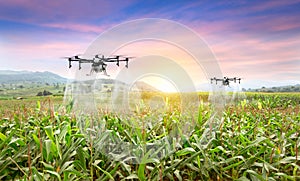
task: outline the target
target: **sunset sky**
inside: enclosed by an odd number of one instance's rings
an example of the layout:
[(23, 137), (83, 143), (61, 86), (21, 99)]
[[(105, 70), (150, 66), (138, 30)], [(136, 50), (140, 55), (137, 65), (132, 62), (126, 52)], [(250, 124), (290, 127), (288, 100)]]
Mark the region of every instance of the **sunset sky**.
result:
[[(17, 70), (48, 71), (53, 72), (65, 77), (70, 77), (67, 62), (59, 57), (69, 56), (83, 53), (91, 43), (103, 32), (121, 23), (132, 20), (144, 18), (161, 18), (178, 22), (192, 29), (205, 41), (214, 54), (224, 75), (242, 77), (246, 87), (252, 87), (271, 86), (300, 83), (300, 0), (286, 1), (277, 0), (271, 1), (203, 1), (180, 1), (172, 0), (140, 1), (136, 0), (116, 1), (53, 0), (49, 1), (35, 0), (0, 0), (0, 70)], [(159, 29), (164, 27), (156, 27)]]

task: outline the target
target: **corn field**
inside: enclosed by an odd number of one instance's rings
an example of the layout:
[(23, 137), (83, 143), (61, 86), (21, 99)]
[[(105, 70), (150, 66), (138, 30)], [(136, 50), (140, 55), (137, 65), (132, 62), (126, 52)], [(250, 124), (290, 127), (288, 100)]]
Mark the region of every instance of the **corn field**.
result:
[[(180, 111), (173, 110), (168, 112), (159, 118), (146, 111), (137, 112), (136, 120), (160, 120), (157, 124), (149, 125), (144, 129), (132, 128), (118, 115), (107, 112), (99, 114), (97, 120), (105, 121), (105, 137), (99, 138), (94, 142), (89, 140), (89, 135), (81, 130), (77, 116), (72, 112), (71, 105), (61, 106), (62, 99), (50, 97), (39, 100), (35, 99), (13, 100), (0, 100), (0, 180), (119, 180), (238, 180), (242, 181), (253, 180), (300, 180), (300, 135), (300, 94), (262, 94), (248, 93), (246, 99), (240, 100), (234, 104), (228, 105), (219, 117), (220, 125), (208, 125), (212, 134), (203, 142), (206, 125), (211, 116), (212, 112), (209, 106), (201, 102), (197, 119), (193, 120), (196, 124), (189, 137), (181, 137), (182, 142), (159, 157), (152, 156), (160, 150), (143, 149), (144, 146), (162, 138), (169, 130), (180, 122)], [(109, 155), (102, 152), (94, 145), (104, 145), (106, 137), (113, 135), (120, 140), (137, 145), (135, 154), (130, 155), (130, 162), (126, 155), (114, 155), (119, 159), (113, 159)], [(207, 95), (199, 94), (200, 99), (207, 100)], [(89, 115), (85, 115), (85, 120), (92, 119)], [(166, 148), (175, 146), (171, 144), (163, 146)], [(138, 165), (131, 161), (139, 159)], [(139, 158), (134, 157), (139, 154)]]

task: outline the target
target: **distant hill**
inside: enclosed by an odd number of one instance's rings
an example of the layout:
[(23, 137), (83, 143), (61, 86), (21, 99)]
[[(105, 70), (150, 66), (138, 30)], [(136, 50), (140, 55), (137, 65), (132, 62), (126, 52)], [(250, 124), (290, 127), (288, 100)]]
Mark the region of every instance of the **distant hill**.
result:
[(297, 85), (280, 86), (276, 87), (263, 87), (255, 89), (249, 89), (245, 91), (252, 92), (300, 92), (300, 84), (295, 84)]
[(50, 84), (57, 83), (66, 83), (67, 81), (67, 79), (62, 77), (58, 75), (47, 71), (43, 72), (39, 72), (21, 71), (1, 70), (0, 71), (0, 84), (15, 84), (34, 83), (46, 83)]

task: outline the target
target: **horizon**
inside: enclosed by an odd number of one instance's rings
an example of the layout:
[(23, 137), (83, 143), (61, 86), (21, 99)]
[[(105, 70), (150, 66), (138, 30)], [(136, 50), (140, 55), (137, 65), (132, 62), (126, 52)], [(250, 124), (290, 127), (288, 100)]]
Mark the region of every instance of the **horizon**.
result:
[[(241, 86), (247, 89), (253, 87), (257, 88), (300, 84), (300, 54), (298, 53), (300, 45), (300, 22), (298, 21), (300, 4), (299, 0), (290, 2), (272, 1), (217, 2), (213, 3), (206, 1), (192, 1), (188, 2), (178, 1), (154, 1), (148, 2), (130, 1), (119, 3), (115, 1), (110, 2), (104, 1), (93, 1), (89, 3), (77, 1), (71, 3), (67, 1), (53, 2), (23, 1), (12, 0), (0, 3), (0, 19), (1, 29), (0, 56), (1, 70), (48, 71), (69, 79), (75, 76), (77, 69), (77, 65), (69, 69), (67, 61), (59, 58), (83, 53), (94, 40), (102, 33), (122, 23), (143, 18), (161, 18), (177, 22), (191, 29), (198, 34), (212, 52), (216, 59), (224, 76), (244, 78)], [(181, 58), (184, 63), (189, 61), (187, 57), (173, 49), (167, 49), (160, 50)], [(149, 51), (150, 44), (135, 44), (136, 51)], [(195, 85), (205, 82), (204, 78), (199, 78), (204, 73), (198, 74), (192, 68), (186, 67), (193, 75), (200, 76)], [(152, 46), (153, 52), (158, 51)], [(160, 47), (157, 41), (154, 45)], [(162, 27), (156, 27), (157, 31)], [(133, 51), (132, 54), (140, 54)], [(154, 31), (147, 29), (143, 31)]]
[[(241, 91), (242, 89), (246, 89), (246, 90), (250, 89), (254, 90), (256, 89), (260, 89), (264, 87), (266, 88), (277, 87), (293, 86), (297, 86), (300, 85), (300, 83), (296, 82), (291, 82), (287, 84), (282, 83), (279, 85), (271, 81), (266, 81), (265, 84), (255, 87), (250, 87), (246, 85), (252, 85), (246, 83), (245, 85), (242, 81), (240, 85), (236, 83), (233, 87), (229, 87), (228, 90), (231, 91)], [(178, 92), (178, 91), (174, 85), (170, 85), (170, 82), (168, 82), (162, 79), (157, 79), (157, 83), (158, 81), (159, 83), (163, 82), (163, 84), (155, 84), (156, 82), (151, 82), (148, 76), (142, 80), (138, 80), (156, 88), (157, 89), (163, 92)], [(21, 72), (40, 73), (46, 73), (46, 72), (55, 74), (67, 80), (68, 81), (72, 80), (72, 78), (69, 78), (62, 75), (60, 75), (50, 71), (42, 71), (22, 70), (10, 70), (6, 69), (4, 70), (0, 69), (0, 74), (2, 71), (17, 72)], [(207, 82), (197, 85), (195, 86), (197, 86), (196, 90), (201, 92), (202, 91), (206, 92), (210, 90), (210, 84), (208, 79)], [(105, 79), (109, 79), (114, 80), (113, 78), (105, 77)]]

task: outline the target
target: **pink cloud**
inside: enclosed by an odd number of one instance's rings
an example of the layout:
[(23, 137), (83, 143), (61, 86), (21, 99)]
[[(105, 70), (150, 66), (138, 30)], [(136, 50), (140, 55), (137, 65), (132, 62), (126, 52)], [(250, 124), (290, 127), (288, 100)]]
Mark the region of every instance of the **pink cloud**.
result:
[[(87, 43), (62, 42), (56, 41), (58, 42), (48, 42), (38, 43), (30, 42), (15, 44), (11, 44), (4, 42), (1, 48), (1, 54), (0, 63), (3, 65), (1, 69), (28, 70), (37, 71), (50, 71), (62, 75), (66, 77), (70, 77), (69, 72), (67, 61), (61, 57), (72, 56), (77, 54), (83, 52), (88, 45)], [(78, 69), (73, 69), (69, 71), (74, 71)]]
[(107, 29), (107, 25), (104, 26), (106, 27), (101, 26), (91, 25), (84, 24), (68, 23), (46, 23), (41, 25), (44, 26), (54, 28), (64, 29), (76, 31), (90, 33), (88, 32), (98, 33), (98, 34), (102, 32)]
[(25, 59), (29, 61), (36, 59), (44, 60), (47, 59), (58, 59), (61, 57), (67, 56), (71, 56), (78, 53), (83, 52), (84, 50), (88, 45), (88, 43), (79, 43), (68, 42), (70, 43), (65, 42), (61, 42), (55, 41), (57, 42), (50, 42), (38, 43), (30, 42), (15, 44), (4, 43), (2, 51), (5, 52), (5, 53), (4, 57), (9, 55), (11, 57), (15, 57), (10, 61), (20, 61), (20, 59)]
[(248, 29), (252, 31), (263, 32), (267, 32), (267, 31), (271, 32), (284, 31), (288, 30), (299, 29), (300, 27), (300, 23), (298, 20), (299, 18), (295, 16), (275, 16), (269, 15), (271, 16), (264, 16), (260, 17), (252, 18), (249, 19), (249, 23), (245, 25)]
[(255, 17), (251, 19), (248, 24), (243, 24), (242, 20), (235, 21), (231, 20), (211, 22), (203, 22), (194, 26), (195, 30), (205, 39), (219, 61), (220, 66), (224, 74), (228, 75), (241, 76), (251, 79), (263, 78), (273, 80), (284, 79), (283, 73), (289, 74), (289, 79), (296, 80), (300, 80), (299, 74), (300, 66), (300, 56), (299, 52), (300, 44), (300, 34), (294, 33), (281, 35), (279, 31), (291, 30), (300, 27), (300, 24), (296, 17), (288, 17), (270, 18), (268, 22), (266, 17)]
[[(259, 38), (248, 37), (239, 35), (240, 36), (226, 38), (222, 37), (218, 40), (223, 40), (223, 43), (213, 44), (210, 45), (216, 56), (219, 61), (223, 71), (234, 74), (238, 74), (247, 75), (250, 79), (259, 76), (267, 77), (272, 79), (280, 78), (282, 77), (274, 77), (273, 73), (274, 74), (278, 73), (283, 71), (287, 73), (297, 71), (300, 69), (300, 54), (298, 53), (300, 45), (300, 38), (288, 38), (285, 40), (273, 40), (265, 41), (263, 37)], [(300, 78), (294, 77), (296, 80)], [(271, 76), (270, 72), (272, 72), (272, 76)]]
[(210, 22), (208, 21), (204, 21), (192, 22), (191, 26), (198, 32), (203, 35), (208, 36), (216, 34), (223, 34), (223, 36), (226, 36), (238, 33), (239, 34), (248, 34), (249, 36), (258, 35), (258, 36), (262, 35), (266, 35), (270, 36), (269, 32), (270, 33), (274, 33), (292, 30), (300, 29), (300, 21), (298, 21), (298, 17), (291, 16), (289, 17), (265, 16), (258, 17), (254, 17), (246, 19), (234, 20), (223, 20)]

